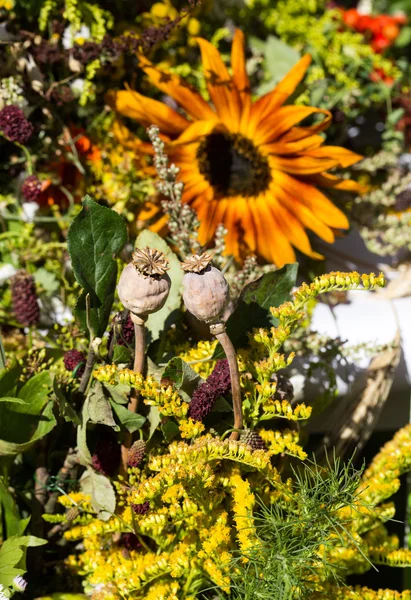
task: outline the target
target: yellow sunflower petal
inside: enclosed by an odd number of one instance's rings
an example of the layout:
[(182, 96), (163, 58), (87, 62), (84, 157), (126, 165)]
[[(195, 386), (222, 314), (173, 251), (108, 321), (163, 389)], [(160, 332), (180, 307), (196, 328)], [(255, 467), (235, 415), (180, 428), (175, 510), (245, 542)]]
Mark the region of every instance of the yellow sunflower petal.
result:
[(327, 158), (331, 157), (337, 159), (340, 166), (344, 168), (348, 167), (358, 162), (364, 158), (363, 156), (355, 153), (345, 148), (336, 146), (323, 146), (320, 148), (314, 149), (307, 152), (307, 155), (312, 157), (319, 158)]
[(300, 221), (295, 217), (296, 216), (278, 201), (278, 196), (274, 191), (270, 198), (269, 206), (291, 244), (305, 254), (315, 259), (323, 259), (322, 255), (312, 250), (309, 239)]
[(272, 262), (279, 267), (295, 261), (295, 253), (289, 241), (283, 233), (279, 224), (269, 207), (270, 195), (267, 191), (258, 197), (249, 205), (259, 232), (257, 243), (258, 253), (267, 260)]
[(202, 61), (207, 83), (208, 90), (218, 116), (231, 131), (237, 131), (240, 119), (241, 109), (241, 103), (239, 93), (232, 80), (225, 65), (224, 64), (218, 51), (215, 47), (203, 38), (196, 38), (200, 48), (202, 57)]
[(293, 154), (318, 148), (324, 143), (324, 138), (319, 135), (311, 135), (300, 140), (292, 142), (284, 141), (283, 137), (276, 142), (264, 145), (260, 149), (268, 154), (285, 155)]
[(239, 226), (239, 206), (237, 198), (233, 197), (229, 199), (228, 198), (226, 211), (224, 217), (224, 225), (227, 229), (227, 233), (225, 237), (225, 243), (226, 247), (225, 254), (239, 258), (239, 239), (240, 235)]
[(200, 95), (197, 91), (192, 88), (183, 80), (178, 75), (160, 70), (156, 67), (144, 56), (140, 56), (140, 65), (152, 83), (159, 89), (173, 98), (186, 112), (190, 116), (194, 119), (203, 120), (212, 120), (217, 116), (209, 105)]
[(333, 231), (326, 225), (305, 205), (298, 199), (292, 196), (288, 191), (286, 193), (280, 186), (276, 185), (270, 189), (277, 199), (288, 208), (302, 224), (306, 228), (310, 229), (326, 242), (331, 243), (335, 242), (335, 237)]
[(149, 126), (153, 124), (159, 127), (160, 131), (166, 134), (177, 135), (181, 133), (187, 128), (190, 123), (187, 119), (172, 109), (161, 102), (146, 97), (133, 90), (125, 90), (110, 93), (108, 99), (109, 104), (118, 112), (126, 116), (137, 120), (144, 126)]
[(270, 163), (274, 169), (297, 175), (309, 175), (319, 173), (338, 166), (338, 160), (330, 157), (328, 158), (314, 158), (308, 155), (284, 157), (280, 156), (274, 156), (270, 155)]
[(266, 94), (254, 103), (251, 109), (249, 128), (249, 135), (254, 135), (258, 125), (268, 116), (272, 115), (277, 109), (283, 105), (288, 98), (295, 90), (303, 78), (311, 62), (311, 55), (304, 55), (298, 62), (279, 83), (272, 91)]
[(323, 187), (355, 192), (361, 194), (369, 191), (369, 187), (353, 180), (347, 179), (341, 179), (334, 175), (326, 173), (321, 173), (323, 174), (313, 175), (307, 178), (305, 178), (309, 183)]
[(331, 227), (345, 229), (349, 229), (349, 223), (345, 214), (339, 209), (321, 192), (312, 185), (309, 184), (292, 177), (286, 173), (278, 171), (275, 175), (274, 179), (276, 183), (293, 196), (301, 200), (314, 214), (318, 215), (325, 224)]
[(183, 133), (168, 146), (171, 148), (180, 145), (185, 145), (194, 142), (198, 142), (199, 138), (203, 138), (213, 131), (215, 132), (219, 131), (220, 132), (226, 131), (226, 129), (222, 123), (218, 121), (216, 116), (215, 119), (207, 121), (205, 120), (201, 121), (197, 121), (189, 125)]
[[(228, 204), (228, 199), (221, 199), (212, 201), (210, 204), (214, 210), (212, 213), (210, 208), (210, 221), (200, 221), (200, 225), (198, 233), (198, 237), (200, 244), (205, 245), (211, 240), (214, 235), (218, 225), (225, 222), (224, 217)], [(200, 197), (194, 201), (191, 205), (196, 211), (198, 206), (198, 205), (205, 200)]]
[(231, 54), (232, 80), (239, 93), (242, 107), (241, 110), (240, 126), (239, 130), (244, 133), (246, 132), (251, 109), (251, 92), (249, 79), (246, 68), (244, 35), (242, 30), (236, 29), (233, 40)]
[[(332, 117), (329, 111), (312, 107), (286, 106), (281, 108), (261, 122), (253, 137), (253, 141), (258, 145), (267, 144), (279, 138), (298, 123), (310, 116), (317, 114), (326, 115), (324, 121), (328, 123)], [(307, 136), (313, 132), (307, 127)]]

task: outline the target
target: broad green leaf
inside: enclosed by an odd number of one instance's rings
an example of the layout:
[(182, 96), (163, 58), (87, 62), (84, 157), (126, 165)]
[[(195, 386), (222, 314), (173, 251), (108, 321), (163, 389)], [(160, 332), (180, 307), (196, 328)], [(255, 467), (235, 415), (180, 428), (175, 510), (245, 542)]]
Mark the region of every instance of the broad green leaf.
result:
[(88, 406), (88, 413), (90, 422), (111, 427), (118, 427), (114, 420), (112, 410), (109, 401), (105, 395), (103, 385), (97, 380), (87, 396)]
[(83, 328), (86, 329), (86, 296), (89, 295), (90, 303), (90, 326), (94, 337), (102, 337), (107, 327), (115, 292), (117, 273), (117, 264), (114, 258), (120, 252), (127, 240), (127, 231), (124, 219), (114, 211), (96, 203), (87, 195), (83, 201), (83, 207), (81, 211), (74, 219), (69, 229), (68, 236), (68, 250), (71, 258), (74, 274), (83, 290), (76, 307), (76, 315), (79, 319)]
[(121, 424), (131, 433), (141, 428), (147, 419), (142, 415), (132, 412), (125, 407), (120, 404), (117, 404), (114, 400), (110, 400), (110, 403)]
[(90, 468), (88, 468), (80, 479), (80, 486), (83, 493), (91, 496), (91, 502), (94, 509), (97, 512), (100, 519), (106, 521), (114, 514), (116, 505), (115, 492), (108, 478), (101, 474), (96, 472)]
[(14, 408), (13, 411), (33, 415), (39, 415), (49, 400), (49, 395), (52, 388), (52, 380), (48, 371), (42, 371), (28, 380), (18, 393), (18, 397), (25, 401), (23, 405)]
[(199, 374), (189, 365), (185, 361), (178, 357), (175, 357), (169, 361), (163, 373), (163, 379), (171, 381), (177, 389), (182, 390), (190, 396), (202, 380)]
[[(0, 456), (13, 455), (18, 454), (27, 450), (37, 441), (49, 433), (56, 426), (56, 420), (53, 413), (53, 402), (48, 402), (40, 415), (35, 415), (20, 413), (16, 413), (12, 410), (4, 409), (5, 404), (0, 404)], [(12, 404), (11, 407), (22, 407), (18, 404)]]
[(279, 82), (290, 70), (298, 61), (300, 58), (299, 52), (292, 47), (288, 45), (275, 36), (270, 35), (267, 39), (264, 52), (266, 61), (266, 68), (273, 78), (273, 83)]
[(160, 250), (168, 257), (170, 267), (168, 274), (171, 280), (171, 287), (169, 295), (165, 304), (161, 310), (150, 315), (146, 323), (146, 327), (150, 333), (150, 342), (157, 340), (163, 332), (173, 324), (176, 320), (181, 303), (181, 298), (180, 289), (184, 273), (181, 268), (179, 260), (167, 244), (158, 234), (146, 229), (140, 233), (136, 240), (135, 246), (138, 248), (144, 248), (147, 246)]
[[(286, 265), (280, 269), (265, 274), (255, 281), (245, 286), (240, 296), (236, 309), (227, 322), (227, 332), (235, 347), (239, 348), (247, 344), (247, 333), (254, 328), (275, 326), (279, 323), (272, 315), (269, 308), (278, 306), (290, 298), (290, 294), (296, 280), (298, 265), (294, 263)], [(214, 354), (214, 358), (224, 357), (223, 349), (218, 345)]]
[[(42, 545), (48, 543), (44, 540), (31, 536), (12, 536), (2, 543), (0, 550), (0, 584), (7, 587), (11, 586), (12, 583), (15, 576), (25, 574), (25, 549), (29, 547)], [(24, 568), (16, 568), (18, 565)]]
[(10, 397), (5, 396), (7, 397), (2, 397), (0, 398), (0, 402), (7, 403), (11, 403), (27, 405), (27, 403), (26, 401), (21, 399), (22, 398)]
[(53, 381), (53, 386), (54, 398), (59, 408), (60, 415), (64, 418), (66, 422), (72, 422), (77, 426), (81, 424), (81, 420), (77, 413), (69, 402), (66, 398), (63, 392), (58, 385), (56, 378), (54, 376)]
[(228, 403), (226, 399), (221, 396), (219, 396), (215, 402), (212, 408), (212, 412), (225, 412), (229, 413), (233, 412), (233, 410), (232, 406)]

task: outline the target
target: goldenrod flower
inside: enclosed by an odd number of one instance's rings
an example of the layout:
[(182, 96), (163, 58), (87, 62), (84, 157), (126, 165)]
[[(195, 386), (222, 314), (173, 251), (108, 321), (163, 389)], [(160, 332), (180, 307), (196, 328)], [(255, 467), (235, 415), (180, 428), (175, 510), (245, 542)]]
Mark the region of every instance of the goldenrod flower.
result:
[[(358, 191), (361, 186), (350, 180), (340, 180), (326, 171), (338, 167), (348, 167), (362, 158), (347, 149), (323, 145), (324, 139), (320, 134), (330, 123), (331, 113), (323, 109), (285, 104), (305, 75), (311, 59), (309, 55), (304, 56), (274, 89), (253, 103), (246, 69), (243, 32), (236, 30), (231, 51), (232, 76), (227, 69), (217, 49), (205, 39), (198, 38), (210, 98), (214, 108), (177, 76), (160, 70), (142, 56), (140, 65), (152, 83), (163, 92), (171, 96), (184, 110), (187, 117), (162, 103), (130, 89), (110, 93), (110, 103), (120, 113), (136, 120), (144, 126), (155, 125), (160, 129), (167, 143), (166, 148), (171, 160), (180, 170), (181, 179), (185, 185), (182, 201), (191, 205), (196, 211), (200, 220), (199, 242), (206, 245), (212, 238), (220, 222), (227, 228), (226, 252), (239, 258), (250, 251), (279, 266), (296, 260), (293, 247), (314, 258), (321, 256), (312, 250), (305, 228), (310, 229), (327, 242), (334, 242), (334, 229), (347, 229), (349, 225), (346, 216), (317, 187)], [(302, 126), (301, 121), (320, 115), (323, 120), (310, 126)], [(130, 142), (130, 132), (123, 134), (125, 144)]]

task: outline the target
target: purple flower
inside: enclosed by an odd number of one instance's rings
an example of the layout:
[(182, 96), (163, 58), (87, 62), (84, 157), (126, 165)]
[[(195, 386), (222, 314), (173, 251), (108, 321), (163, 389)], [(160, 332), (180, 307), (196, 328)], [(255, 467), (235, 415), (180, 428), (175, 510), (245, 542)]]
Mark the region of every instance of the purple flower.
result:
[(38, 322), (40, 315), (40, 309), (38, 304), (37, 295), (34, 277), (24, 271), (19, 271), (11, 278), (10, 283), (13, 310), (17, 321), (22, 324), (28, 326), (34, 325)]
[[(69, 371), (74, 371), (77, 367), (76, 374), (76, 378), (80, 378), (84, 372), (86, 359), (86, 355), (84, 353), (74, 349), (67, 351), (64, 355), (63, 360), (65, 368)], [(77, 366), (81, 363), (85, 363), (80, 366)]]
[(150, 503), (151, 502), (147, 501), (141, 504), (136, 504), (132, 503), (131, 505), (132, 509), (135, 513), (139, 515), (143, 515), (147, 513), (150, 508)]
[(19, 107), (12, 105), (7, 105), (0, 112), (0, 130), (10, 141), (25, 144), (29, 139), (33, 133), (34, 129), (32, 125), (25, 117), (23, 112)]
[(188, 416), (196, 421), (202, 421), (210, 413), (215, 402), (218, 396), (226, 394), (230, 390), (231, 382), (228, 361), (224, 359), (218, 361), (213, 371), (206, 381), (195, 390), (192, 396)]
[(26, 178), (22, 186), (21, 190), (24, 197), (27, 202), (36, 202), (42, 190), (42, 186), (40, 181), (35, 174), (30, 176)]

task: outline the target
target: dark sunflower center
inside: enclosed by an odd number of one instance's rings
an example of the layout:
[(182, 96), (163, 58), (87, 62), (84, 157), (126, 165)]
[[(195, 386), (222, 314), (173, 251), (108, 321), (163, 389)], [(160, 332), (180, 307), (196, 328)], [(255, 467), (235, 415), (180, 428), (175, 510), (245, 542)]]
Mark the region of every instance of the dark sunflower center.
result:
[(215, 190), (217, 197), (223, 197), (239, 195), (246, 196), (255, 196), (267, 189), (271, 178), (270, 171), (267, 159), (261, 154), (250, 140), (239, 134), (211, 133), (200, 144), (197, 151), (197, 157), (200, 171)]

